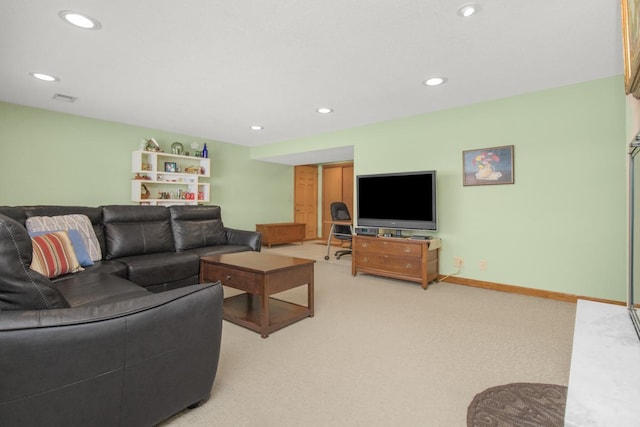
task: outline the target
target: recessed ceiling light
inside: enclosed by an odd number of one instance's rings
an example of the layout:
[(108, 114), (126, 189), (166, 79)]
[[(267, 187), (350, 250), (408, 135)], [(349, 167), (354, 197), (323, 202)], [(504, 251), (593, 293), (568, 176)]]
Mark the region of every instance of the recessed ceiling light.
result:
[(96, 30), (101, 28), (101, 25), (99, 21), (89, 16), (85, 15), (72, 11), (65, 10), (59, 12), (58, 15), (66, 22), (80, 28), (87, 29)]
[(34, 72), (30, 72), (29, 74), (36, 79), (48, 82), (52, 82), (60, 80), (56, 77), (48, 74)]
[(322, 107), (317, 109), (317, 112), (323, 114), (327, 114), (333, 112), (333, 109), (325, 107)]
[(443, 84), (447, 82), (447, 79), (444, 77), (433, 77), (424, 81), (424, 84), (428, 86), (437, 86)]
[(263, 127), (263, 126), (258, 125), (254, 125), (250, 127), (252, 130), (257, 131), (265, 129)]
[(462, 16), (463, 17), (468, 17), (474, 14), (478, 11), (478, 7), (477, 4), (473, 3), (466, 3), (468, 4), (464, 4), (458, 8), (458, 15)]

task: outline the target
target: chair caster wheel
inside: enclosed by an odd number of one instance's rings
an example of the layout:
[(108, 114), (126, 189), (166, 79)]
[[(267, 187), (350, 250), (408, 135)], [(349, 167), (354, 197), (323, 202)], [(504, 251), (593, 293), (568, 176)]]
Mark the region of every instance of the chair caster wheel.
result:
[(325, 260), (329, 260), (331, 258), (329, 256), (325, 256), (324, 258)]

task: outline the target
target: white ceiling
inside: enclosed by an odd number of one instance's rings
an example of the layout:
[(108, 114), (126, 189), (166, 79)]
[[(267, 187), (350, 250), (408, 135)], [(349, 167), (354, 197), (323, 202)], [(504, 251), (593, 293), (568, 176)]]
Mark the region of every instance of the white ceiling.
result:
[[(12, 0), (0, 0), (0, 100), (8, 102), (249, 146), (256, 146), (550, 88), (623, 74), (619, 0), (478, 0), (480, 13), (465, 19), (455, 12), (467, 0), (191, 0), (182, 2), (167, 0)], [(96, 31), (81, 30), (64, 22), (57, 16), (60, 10), (74, 10), (97, 18), (103, 27)], [(432, 89), (422, 84), (426, 77), (444, 74), (449, 83)], [(48, 84), (31, 78), (29, 72), (49, 72), (61, 80)], [(51, 99), (55, 92), (79, 98), (72, 104)], [(336, 110), (331, 114), (319, 115), (315, 110), (324, 105)], [(265, 126), (263, 131), (251, 131), (253, 124)]]

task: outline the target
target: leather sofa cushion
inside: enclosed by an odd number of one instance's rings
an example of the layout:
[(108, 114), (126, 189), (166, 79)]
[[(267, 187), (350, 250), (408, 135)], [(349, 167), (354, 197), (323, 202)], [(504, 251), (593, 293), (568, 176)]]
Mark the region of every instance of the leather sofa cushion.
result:
[(208, 397), (216, 374), (220, 350), (223, 294), (221, 285), (205, 284), (137, 298), (129, 298), (110, 304), (89, 305), (63, 310), (31, 311), (3, 313), (0, 325), (0, 371), (3, 375), (0, 390), (0, 423), (4, 426), (157, 426), (164, 420), (188, 406)]
[(219, 206), (171, 206), (169, 209), (171, 215), (173, 236), (175, 245), (177, 251), (184, 251), (189, 249), (210, 246), (223, 245), (227, 245), (227, 237), (221, 217), (221, 211)]
[(79, 276), (73, 276), (66, 280), (56, 283), (56, 287), (62, 294), (69, 303), (70, 307), (77, 307), (87, 305), (92, 305), (96, 306), (106, 304), (122, 301), (142, 296), (150, 295), (150, 293), (141, 287), (125, 279), (110, 274), (98, 273), (92, 273)]
[(153, 293), (159, 293), (166, 292), (171, 290), (193, 285), (201, 283), (199, 282), (199, 274), (193, 276), (182, 279), (177, 281), (146, 286), (143, 288)]
[(199, 267), (200, 259), (198, 255), (184, 252), (178, 253), (173, 252), (169, 253), (161, 253), (118, 258), (118, 262), (126, 264), (128, 272), (128, 279), (141, 286), (147, 286), (163, 284), (179, 281), (199, 274)]
[(36, 205), (34, 206), (28, 206), (24, 208), (27, 216), (29, 217), (42, 216), (56, 216), (77, 214), (86, 215), (90, 220), (92, 224), (102, 224), (102, 208), (98, 207), (76, 206), (45, 205)]
[(195, 254), (200, 257), (208, 255), (231, 253), (249, 251), (253, 250), (249, 246), (241, 245), (233, 245), (230, 244), (226, 245), (221, 245), (204, 247), (198, 248), (194, 248), (187, 251), (187, 252)]
[(81, 277), (88, 274), (104, 273), (127, 279), (127, 267), (123, 264), (115, 260), (111, 261), (99, 261), (90, 266), (84, 267), (84, 271), (61, 276), (52, 280), (55, 283), (74, 277)]
[(133, 256), (175, 251), (171, 227), (169, 210), (162, 206), (114, 206), (103, 206), (103, 217), (105, 233), (106, 253), (106, 259), (110, 259)]
[(235, 229), (229, 228), (225, 228), (227, 239), (229, 245), (237, 245), (248, 246), (252, 250), (257, 252), (261, 251), (262, 238), (262, 234), (258, 232), (252, 231)]
[(23, 225), (4, 215), (0, 214), (0, 242), (4, 242), (0, 246), (0, 310), (38, 310), (69, 307), (68, 303), (62, 295), (47, 278), (29, 268), (32, 260), (32, 246), (31, 239)]
[(13, 219), (22, 225), (25, 225), (26, 217), (27, 219), (26, 213), (24, 207), (20, 206), (0, 206), (0, 214), (7, 216), (12, 219)]

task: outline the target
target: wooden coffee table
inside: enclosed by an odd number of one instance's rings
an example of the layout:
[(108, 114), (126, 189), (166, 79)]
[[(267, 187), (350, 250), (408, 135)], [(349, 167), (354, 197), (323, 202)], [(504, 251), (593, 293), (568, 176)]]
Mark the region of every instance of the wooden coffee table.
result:
[[(224, 299), (223, 319), (260, 333), (264, 339), (271, 333), (304, 318), (314, 316), (314, 260), (249, 251), (227, 254), (203, 256), (200, 262), (200, 283), (221, 281), (223, 285), (246, 292)], [(307, 306), (301, 305), (271, 297), (271, 295), (306, 284), (308, 289)]]

